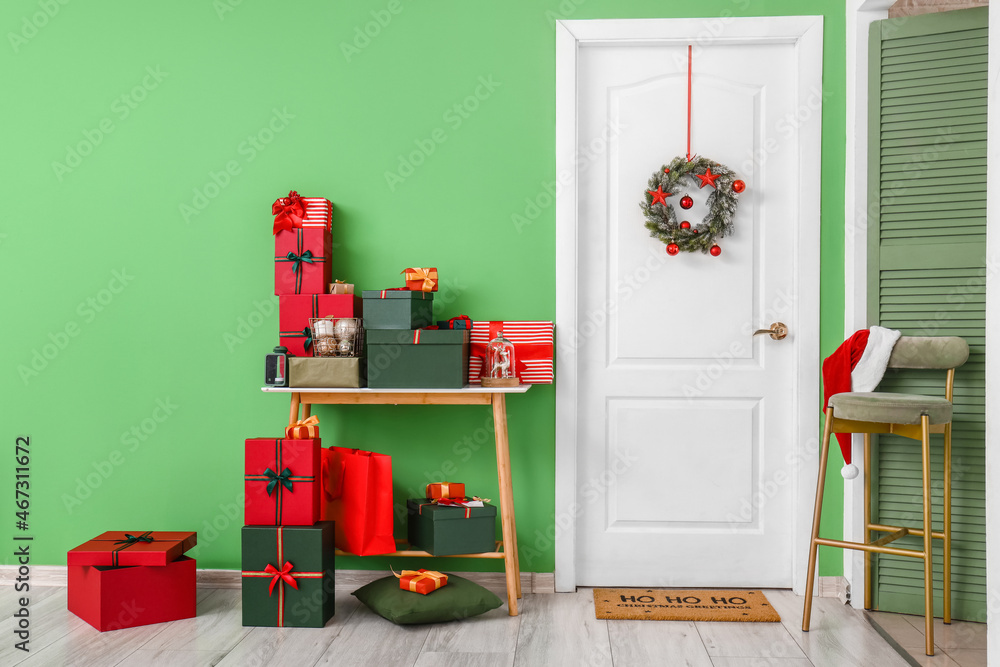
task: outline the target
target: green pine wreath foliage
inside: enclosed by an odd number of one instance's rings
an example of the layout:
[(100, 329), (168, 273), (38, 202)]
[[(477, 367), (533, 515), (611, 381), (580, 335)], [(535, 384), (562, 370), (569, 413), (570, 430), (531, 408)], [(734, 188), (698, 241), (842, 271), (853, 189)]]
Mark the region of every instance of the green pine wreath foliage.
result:
[[(644, 194), (645, 201), (640, 205), (646, 221), (645, 226), (655, 238), (666, 244), (675, 243), (681, 251), (692, 252), (698, 250), (706, 254), (718, 240), (731, 234), (734, 228), (733, 221), (739, 196), (732, 186), (737, 179), (734, 171), (718, 162), (704, 157), (697, 157), (689, 162), (684, 156), (678, 156), (651, 176)], [(682, 229), (679, 225), (675, 211), (669, 203), (665, 206), (661, 203), (653, 204), (653, 197), (649, 190), (656, 191), (661, 187), (663, 191), (675, 196), (679, 194), (685, 180), (701, 185), (695, 175), (704, 175), (710, 167), (713, 176), (718, 175), (714, 189), (706, 200), (710, 210), (707, 216), (697, 225), (693, 223), (690, 229)]]

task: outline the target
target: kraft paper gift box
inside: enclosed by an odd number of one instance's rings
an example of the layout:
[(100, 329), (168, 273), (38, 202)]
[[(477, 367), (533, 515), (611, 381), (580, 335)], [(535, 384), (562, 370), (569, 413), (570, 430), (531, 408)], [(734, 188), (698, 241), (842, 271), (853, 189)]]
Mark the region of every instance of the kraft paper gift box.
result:
[(311, 357), (313, 355), (311, 331), (309, 327), (311, 318), (330, 317), (362, 317), (362, 299), (358, 296), (347, 294), (295, 294), (279, 296), (279, 334), (280, 344), (287, 348), (290, 355)]
[(462, 388), (467, 382), (469, 355), (469, 332), (464, 330), (419, 330), (408, 331), (381, 329), (367, 329), (366, 334), (367, 378), (369, 388)]
[(549, 384), (553, 382), (554, 328), (553, 322), (543, 321), (473, 321), (470, 342), (469, 384), (481, 385), (480, 377), (488, 343), (502, 331), (505, 337), (514, 344), (515, 374), (522, 384)]
[(320, 490), (321, 482), (320, 439), (294, 439), (254, 438), (245, 441), (245, 525), (311, 525), (320, 519)]
[(310, 526), (244, 526), (242, 530), (242, 624), (248, 626), (321, 628), (334, 616), (335, 590), (335, 565), (334, 522), (322, 521)]
[(331, 265), (332, 243), (330, 230), (325, 227), (306, 227), (280, 231), (274, 236), (275, 248), (275, 295), (312, 294), (324, 294), (331, 280)]
[(362, 294), (364, 302), (364, 325), (366, 329), (397, 329), (410, 330), (428, 326), (432, 322), (433, 292), (412, 291), (404, 289), (388, 289), (386, 290), (364, 290)]
[(495, 550), (495, 524), (497, 512), (496, 506), (484, 503), (482, 507), (449, 506), (433, 503), (431, 499), (407, 499), (408, 520), (407, 533), (409, 543), (412, 547), (425, 550), (435, 556), (490, 552)]
[(364, 357), (299, 357), (289, 359), (289, 387), (356, 388), (365, 387), (366, 365)]
[(67, 553), (68, 609), (100, 632), (195, 617), (196, 613), (196, 561), (182, 554), (196, 544), (196, 534), (192, 532), (107, 532)]

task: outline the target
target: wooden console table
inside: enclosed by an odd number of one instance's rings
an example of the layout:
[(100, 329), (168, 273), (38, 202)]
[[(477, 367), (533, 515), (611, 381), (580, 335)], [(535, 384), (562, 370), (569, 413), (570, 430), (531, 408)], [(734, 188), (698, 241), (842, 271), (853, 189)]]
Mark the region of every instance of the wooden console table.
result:
[[(494, 420), (502, 537), (494, 551), (475, 554), (463, 554), (449, 557), (490, 558), (504, 558), (509, 615), (518, 616), (517, 599), (521, 597), (520, 578), (507, 425), (505, 395), (511, 393), (525, 393), (531, 385), (508, 388), (485, 388), (471, 385), (461, 389), (357, 389), (262, 387), (263, 392), (291, 394), (290, 424), (298, 420), (300, 405), (303, 419), (310, 416), (311, 406), (315, 404), (366, 405), (492, 405)], [(435, 557), (425, 551), (407, 549), (384, 555)], [(352, 555), (338, 551), (341, 555)]]

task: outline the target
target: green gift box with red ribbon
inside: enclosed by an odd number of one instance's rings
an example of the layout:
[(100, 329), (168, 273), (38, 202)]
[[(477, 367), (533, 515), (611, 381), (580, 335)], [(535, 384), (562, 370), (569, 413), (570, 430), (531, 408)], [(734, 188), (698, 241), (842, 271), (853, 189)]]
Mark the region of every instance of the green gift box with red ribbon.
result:
[(311, 526), (244, 526), (242, 530), (242, 621), (244, 626), (289, 627), (304, 627), (321, 628), (333, 617), (335, 609), (335, 564), (334, 521), (320, 521)]
[(422, 549), (436, 556), (491, 552), (496, 549), (495, 534), (497, 510), (496, 506), (483, 502), (481, 507), (477, 506), (467, 507), (460, 499), (407, 499), (407, 537), (411, 547)]
[(245, 440), (245, 525), (311, 525), (320, 519), (320, 486), (321, 482), (320, 439), (253, 438)]
[(367, 380), (369, 388), (462, 388), (467, 382), (469, 358), (469, 330), (416, 329), (412, 330), (386, 329), (366, 329)]
[(330, 229), (324, 226), (298, 228), (279, 231), (274, 237), (275, 247), (275, 295), (302, 294), (324, 294), (331, 280), (331, 267), (332, 239)]

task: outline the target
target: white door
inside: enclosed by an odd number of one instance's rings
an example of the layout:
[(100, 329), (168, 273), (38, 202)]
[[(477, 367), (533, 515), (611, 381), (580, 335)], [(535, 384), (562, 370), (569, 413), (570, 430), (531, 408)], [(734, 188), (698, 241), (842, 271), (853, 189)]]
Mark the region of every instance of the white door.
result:
[[(576, 392), (570, 408), (575, 418), (575, 583), (579, 585), (791, 587), (800, 465), (804, 449), (801, 401), (809, 402), (814, 428), (820, 408), (815, 387), (802, 384), (805, 377), (815, 380), (817, 328), (818, 205), (810, 200), (818, 190), (819, 143), (805, 151), (803, 132), (818, 140), (821, 96), (817, 61), (813, 108), (808, 107), (798, 41), (710, 39), (693, 47), (691, 151), (731, 167), (747, 185), (736, 210), (734, 234), (720, 241), (721, 257), (692, 252), (667, 256), (663, 243), (649, 236), (639, 207), (649, 176), (686, 150), (688, 42), (678, 30), (671, 39), (579, 42), (576, 54), (576, 186), (575, 314), (572, 321)], [(686, 212), (670, 201), (680, 218), (699, 223), (708, 211), (705, 199), (711, 190), (686, 181), (683, 191), (696, 205)], [(780, 320), (790, 331), (782, 341), (752, 334)]]

